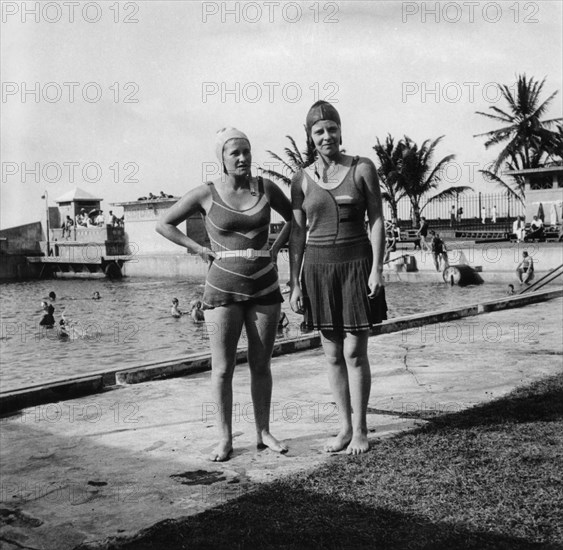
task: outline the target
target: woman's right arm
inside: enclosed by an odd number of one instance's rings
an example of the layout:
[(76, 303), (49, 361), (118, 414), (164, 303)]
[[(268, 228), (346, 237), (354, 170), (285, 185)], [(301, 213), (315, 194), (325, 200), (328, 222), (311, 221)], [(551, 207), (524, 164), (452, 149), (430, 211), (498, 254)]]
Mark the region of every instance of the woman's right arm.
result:
[(301, 170), (293, 177), (291, 185), (292, 212), (293, 211), (290, 237), (289, 244), (290, 266), (290, 282), (291, 290), (290, 305), (294, 312), (299, 313), (304, 312), (302, 291), (300, 285), (299, 279), (303, 260), (306, 237), (306, 217), (303, 207), (303, 201), (304, 197), (302, 186), (303, 173)]
[(201, 245), (178, 229), (177, 225), (186, 220), (190, 215), (199, 211), (205, 211), (209, 208), (210, 196), (209, 188), (204, 185), (196, 188), (188, 192), (176, 203), (162, 215), (157, 224), (156, 229), (157, 232), (172, 242), (186, 248), (193, 253), (199, 254), (204, 260), (208, 260), (216, 255), (207, 247)]

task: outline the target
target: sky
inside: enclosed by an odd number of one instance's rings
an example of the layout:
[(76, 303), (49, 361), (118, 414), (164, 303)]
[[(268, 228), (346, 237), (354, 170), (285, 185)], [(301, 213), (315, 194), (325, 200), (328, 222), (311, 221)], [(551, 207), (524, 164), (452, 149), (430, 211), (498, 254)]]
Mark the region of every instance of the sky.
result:
[(214, 148), (216, 130), (233, 125), (250, 136), (255, 166), (278, 169), (266, 150), (283, 154), (290, 134), (303, 149), (305, 116), (312, 103), (321, 98), (333, 102), (342, 118), (343, 145), (348, 153), (375, 158), (372, 146), (389, 134), (398, 139), (406, 135), (418, 143), (444, 136), (436, 151), (437, 160), (451, 154), (457, 155), (444, 174), (444, 185), (470, 185), (477, 191), (498, 192), (499, 188), (483, 181), (477, 170), (489, 167), (499, 149), (484, 148), (484, 139), (472, 136), (499, 127), (475, 112), (505, 107), (495, 83), (514, 85), (519, 74), (546, 80), (543, 97), (559, 90), (546, 117), (562, 117), (562, 1), (482, 2), (306, 2), (95, 1), (89, 2), (3, 2), (0, 47), (1, 110), (0, 115), (0, 228), (5, 228), (40, 220), (45, 210), (44, 191), (49, 203), (76, 186), (104, 200), (102, 208), (109, 211), (111, 202), (127, 202), (159, 191), (178, 196), (219, 174)]

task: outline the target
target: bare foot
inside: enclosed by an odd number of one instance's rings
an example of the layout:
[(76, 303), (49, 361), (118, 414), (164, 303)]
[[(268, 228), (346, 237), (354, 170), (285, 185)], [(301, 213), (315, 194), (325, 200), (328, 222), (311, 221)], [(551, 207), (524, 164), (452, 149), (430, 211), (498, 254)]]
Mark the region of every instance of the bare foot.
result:
[(354, 455), (364, 453), (369, 450), (369, 442), (366, 434), (355, 434), (352, 438), (346, 452)]
[(325, 444), (324, 448), (325, 452), (338, 452), (342, 450), (348, 446), (351, 441), (352, 437), (352, 431), (344, 430), (339, 432), (337, 436), (331, 439)]
[(288, 451), (288, 447), (284, 443), (277, 440), (272, 434), (268, 432), (264, 432), (262, 435), (258, 435), (257, 440), (257, 446), (259, 449), (270, 448), (273, 452), (284, 453)]
[(221, 462), (226, 461), (230, 459), (233, 451), (232, 442), (228, 440), (220, 441), (217, 446), (210, 455), (208, 460), (215, 462)]

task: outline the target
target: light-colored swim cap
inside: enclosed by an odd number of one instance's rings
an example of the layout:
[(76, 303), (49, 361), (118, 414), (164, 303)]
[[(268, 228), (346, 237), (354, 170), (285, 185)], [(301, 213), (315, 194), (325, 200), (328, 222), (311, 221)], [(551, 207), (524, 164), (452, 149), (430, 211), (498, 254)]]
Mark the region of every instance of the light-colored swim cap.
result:
[(232, 127), (222, 129), (217, 132), (216, 141), (216, 145), (215, 149), (216, 155), (221, 164), (223, 163), (223, 152), (224, 146), (226, 142), (232, 139), (243, 139), (247, 141), (250, 148), (250, 142), (248, 138), (244, 133), (237, 129)]

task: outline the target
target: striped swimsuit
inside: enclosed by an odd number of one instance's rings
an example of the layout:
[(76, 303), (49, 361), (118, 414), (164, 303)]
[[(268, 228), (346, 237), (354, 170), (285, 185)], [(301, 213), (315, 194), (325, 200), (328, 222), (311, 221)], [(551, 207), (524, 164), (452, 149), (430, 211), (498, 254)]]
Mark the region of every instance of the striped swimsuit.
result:
[[(207, 274), (203, 300), (203, 310), (239, 302), (250, 301), (264, 305), (284, 302), (279, 287), (277, 270), (269, 257), (260, 257), (249, 259), (239, 255), (231, 258), (218, 258), (213, 261)], [(270, 220), (270, 205), (264, 192), (262, 179), (252, 180), (251, 187), (258, 198), (256, 204), (247, 210), (237, 210), (226, 204), (221, 198), (214, 185), (208, 181), (212, 194), (212, 205), (204, 220), (213, 251), (217, 252), (252, 249), (257, 250), (267, 250)]]
[(364, 191), (355, 181), (355, 169), (360, 157), (355, 157), (345, 177), (337, 187), (328, 190), (317, 183), (304, 170), (292, 186), (292, 208), (302, 208), (306, 214), (309, 231), (304, 257), (302, 283), (306, 304), (306, 325), (311, 329), (352, 332), (365, 330), (387, 317), (381, 308), (386, 309), (384, 294), (375, 304), (368, 297), (368, 282), (373, 255), (365, 224), (366, 204)]

